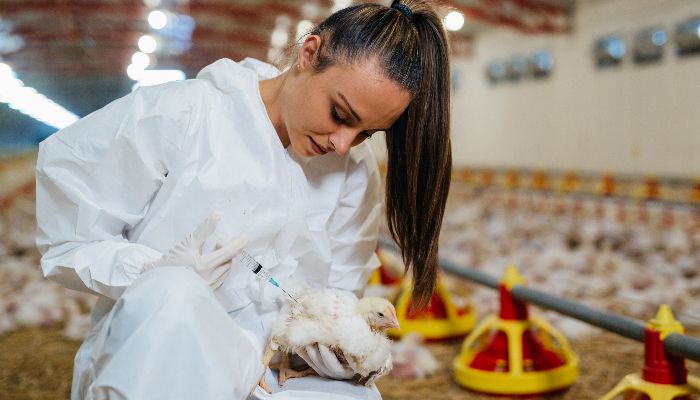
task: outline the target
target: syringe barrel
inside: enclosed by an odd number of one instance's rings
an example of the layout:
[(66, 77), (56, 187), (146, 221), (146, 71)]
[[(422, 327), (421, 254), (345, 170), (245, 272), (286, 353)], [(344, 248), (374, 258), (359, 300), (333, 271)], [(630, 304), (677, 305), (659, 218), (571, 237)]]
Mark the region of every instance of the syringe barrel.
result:
[(265, 281), (270, 281), (271, 279), (271, 275), (267, 269), (261, 267), (260, 271), (255, 275), (259, 277), (259, 278)]
[(233, 258), (238, 261), (249, 269), (254, 273), (261, 279), (265, 281), (269, 281), (271, 279), (271, 275), (268, 270), (263, 267), (248, 254), (242, 250), (238, 255)]

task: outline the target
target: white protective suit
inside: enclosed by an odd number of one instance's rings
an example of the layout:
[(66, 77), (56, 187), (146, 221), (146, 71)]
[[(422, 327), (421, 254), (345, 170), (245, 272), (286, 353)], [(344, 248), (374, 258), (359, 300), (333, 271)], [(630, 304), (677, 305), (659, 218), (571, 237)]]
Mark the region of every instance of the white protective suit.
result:
[[(93, 311), (92, 330), (76, 356), (72, 399), (224, 399), (245, 398), (262, 373), (261, 355), (284, 295), (274, 286), (260, 284), (249, 270), (235, 267), (215, 295), (198, 275), (184, 268), (158, 268), (140, 275), (141, 267), (148, 261), (160, 258), (201, 223), (215, 209), (223, 214), (215, 232), (230, 240), (246, 233), (250, 240), (245, 250), (270, 270), (275, 280), (282, 284), (290, 277), (314, 287), (333, 287), (360, 295), (378, 261), (374, 255), (381, 212), (381, 189), (376, 162), (366, 142), (341, 155), (333, 153), (306, 159), (283, 147), (260, 98), (258, 81), (276, 76), (280, 71), (269, 65), (249, 58), (238, 64), (224, 58), (201, 70), (197, 79), (141, 88), (49, 137), (40, 146), (37, 168), (37, 244), (42, 254), (42, 270), (49, 279), (64, 287), (95, 294), (100, 297)], [(335, 381), (313, 376), (289, 380), (280, 391), (275, 376), (268, 368), (266, 379), (273, 390), (272, 397), (258, 387), (255, 397), (284, 399), (381, 398), (375, 387), (369, 389), (350, 381)], [(213, 251), (215, 239), (206, 241), (203, 252)]]

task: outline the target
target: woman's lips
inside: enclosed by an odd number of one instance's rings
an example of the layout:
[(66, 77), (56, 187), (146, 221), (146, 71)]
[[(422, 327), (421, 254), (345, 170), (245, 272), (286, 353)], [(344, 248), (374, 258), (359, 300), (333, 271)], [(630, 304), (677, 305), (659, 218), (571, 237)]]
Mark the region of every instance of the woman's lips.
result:
[(311, 144), (312, 150), (319, 155), (323, 155), (327, 153), (327, 151), (325, 150), (320, 146), (312, 139), (309, 137)]

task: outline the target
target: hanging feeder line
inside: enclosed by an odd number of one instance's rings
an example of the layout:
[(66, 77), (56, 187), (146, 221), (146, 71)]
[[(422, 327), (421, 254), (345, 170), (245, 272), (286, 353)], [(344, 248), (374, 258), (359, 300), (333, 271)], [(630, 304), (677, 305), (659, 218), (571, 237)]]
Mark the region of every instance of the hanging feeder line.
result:
[[(589, 324), (642, 343), (644, 342), (644, 327), (648, 324), (644, 322), (612, 313), (595, 309), (532, 289), (525, 286), (518, 285), (511, 288), (510, 292), (513, 298), (555, 311)], [(700, 340), (683, 334), (671, 333), (663, 341), (664, 349), (670, 353), (700, 363)], [(499, 280), (489, 275), (441, 258), (440, 266), (445, 271), (493, 289), (498, 289)], [(380, 238), (379, 243), (382, 247), (398, 250), (398, 248), (393, 242)]]

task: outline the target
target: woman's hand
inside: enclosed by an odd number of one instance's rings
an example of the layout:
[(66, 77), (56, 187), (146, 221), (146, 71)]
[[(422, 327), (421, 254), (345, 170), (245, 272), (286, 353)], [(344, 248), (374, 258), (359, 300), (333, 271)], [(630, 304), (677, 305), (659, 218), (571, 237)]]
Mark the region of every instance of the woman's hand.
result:
[(347, 380), (352, 378), (355, 374), (354, 370), (346, 364), (341, 363), (335, 353), (326, 346), (318, 344), (307, 346), (296, 353), (305, 360), (307, 364), (317, 372), (320, 376), (340, 380)]
[(220, 211), (215, 211), (189, 235), (160, 259), (149, 262), (144, 265), (141, 273), (158, 267), (173, 266), (182, 266), (191, 268), (209, 284), (214, 292), (222, 285), (229, 273), (231, 266), (229, 262), (235, 256), (239, 254), (248, 243), (248, 237), (243, 235), (220, 248), (208, 254), (201, 255), (203, 244), (214, 231), (221, 217)]

